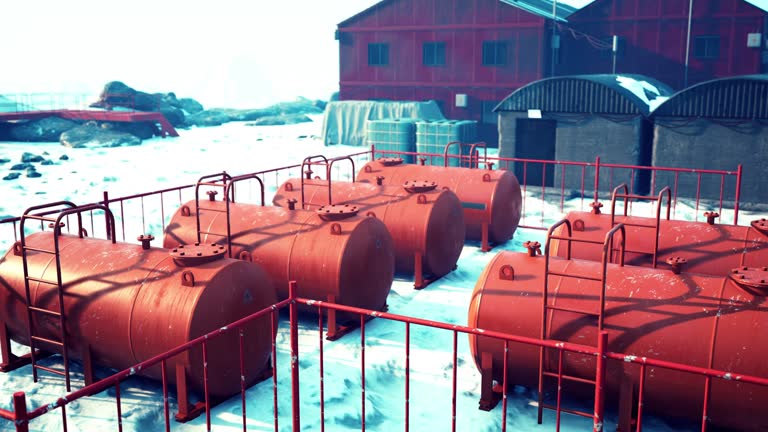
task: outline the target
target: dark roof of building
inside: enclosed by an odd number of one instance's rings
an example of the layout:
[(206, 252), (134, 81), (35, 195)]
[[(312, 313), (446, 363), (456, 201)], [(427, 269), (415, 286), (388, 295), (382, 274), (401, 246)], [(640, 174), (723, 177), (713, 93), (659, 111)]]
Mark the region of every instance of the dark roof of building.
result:
[[(526, 11), (544, 18), (552, 18), (553, 0), (499, 0), (500, 2)], [(364, 16), (372, 13), (389, 4), (396, 0), (383, 0), (345, 20), (338, 24), (339, 27), (345, 26)], [(577, 9), (561, 2), (557, 2), (557, 13), (558, 21), (565, 21), (565, 18), (577, 11)]]
[(667, 85), (647, 76), (631, 74), (597, 74), (595, 75), (561, 76), (535, 81), (514, 91), (497, 106), (494, 111), (512, 111), (525, 112), (532, 109), (537, 109), (543, 112), (564, 113), (622, 115), (640, 115), (647, 116), (660, 104), (673, 94), (673, 90)]
[(653, 116), (697, 118), (728, 119), (768, 119), (768, 73), (759, 75), (748, 75), (716, 79), (691, 86), (676, 93), (654, 111)]

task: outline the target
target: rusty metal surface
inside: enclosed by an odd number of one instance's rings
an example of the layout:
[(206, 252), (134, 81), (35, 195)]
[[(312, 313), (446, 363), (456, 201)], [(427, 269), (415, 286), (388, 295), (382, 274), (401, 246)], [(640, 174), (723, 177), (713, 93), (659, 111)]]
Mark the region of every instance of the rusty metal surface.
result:
[[(765, 377), (768, 373), (768, 332), (768, 307), (763, 296), (755, 296), (727, 277), (674, 273), (639, 267), (608, 265), (605, 328), (609, 333), (609, 350), (644, 357)], [(523, 253), (501, 252), (487, 266), (474, 289), (468, 313), (468, 326), (537, 338), (540, 332), (544, 258)], [(768, 389), (735, 381), (714, 381), (711, 388), (708, 417), (712, 424), (747, 431), (766, 430), (768, 422), (764, 407), (768, 401)], [(700, 419), (704, 381), (702, 377), (659, 369), (648, 371), (646, 377), (644, 410), (675, 416), (686, 416)], [(600, 282), (554, 277), (550, 279), (550, 305), (580, 310), (596, 310)], [(596, 322), (585, 315), (551, 309), (547, 317), (550, 339), (579, 343), (596, 340)], [(511, 383), (535, 387), (538, 375), (539, 349), (510, 343), (508, 369)], [(500, 382), (503, 362), (503, 344), (487, 338), (470, 336), (470, 345), (476, 364), (480, 369), (482, 352), (493, 355), (493, 378)], [(601, 270), (601, 263), (579, 260), (566, 260), (555, 257), (549, 263), (553, 270), (572, 274), (597, 276)], [(626, 372), (636, 386), (639, 379), (638, 367), (613, 363), (608, 367), (607, 384), (610, 400), (617, 400), (621, 375)], [(595, 378), (595, 358), (565, 355), (565, 370), (568, 375), (589, 379)], [(557, 369), (557, 354), (551, 351), (545, 359), (549, 369)]]
[[(683, 272), (725, 276), (729, 274), (732, 269), (743, 266), (768, 266), (768, 235), (755, 227), (713, 224), (671, 220), (661, 220), (659, 235), (658, 268), (671, 270), (672, 266), (670, 259), (679, 258), (686, 259), (681, 268)], [(616, 222), (626, 222), (627, 244), (626, 264), (648, 267), (651, 263), (655, 233), (655, 229), (648, 226), (656, 223), (654, 218), (616, 216)], [(596, 215), (588, 212), (574, 212), (569, 213), (566, 217), (573, 223), (583, 224), (583, 230), (575, 230), (572, 235), (578, 239), (603, 240), (607, 231), (611, 228), (611, 218), (609, 214)], [(572, 243), (572, 257), (582, 259), (597, 261), (601, 259), (602, 246), (594, 244)], [(552, 240), (552, 254), (564, 257), (566, 246), (563, 240)], [(559, 229), (556, 235), (563, 234)], [(642, 225), (646, 226), (633, 226), (629, 224)]]
[[(230, 259), (220, 259), (195, 266), (179, 267), (166, 249), (155, 248), (143, 249), (141, 244), (112, 243), (106, 240), (60, 236), (60, 255), (67, 322), (66, 326), (71, 355), (81, 359), (88, 348), (95, 364), (118, 369), (126, 368), (260, 310), (277, 301), (274, 289), (265, 272), (258, 267)], [(11, 250), (0, 260), (0, 321), (5, 322), (13, 339), (22, 344), (28, 344), (27, 316), (25, 301), (22, 259)], [(215, 398), (228, 397), (240, 391), (239, 361), (230, 351), (238, 346), (237, 335), (211, 342), (208, 352), (210, 394)], [(271, 345), (271, 321), (268, 317), (250, 324), (246, 330), (246, 349), (249, 360), (246, 364), (246, 379), (253, 384), (268, 367)], [(57, 287), (49, 284), (30, 282), (32, 306), (58, 311)], [(197, 349), (168, 363), (169, 372), (179, 362), (193, 360), (187, 370), (192, 388), (201, 393), (203, 389), (202, 351)], [(55, 255), (29, 252), (30, 276), (55, 280)], [(54, 317), (37, 315), (34, 323), (39, 335), (53, 340), (58, 331), (58, 321)], [(52, 232), (29, 234), (28, 245), (49, 250), (53, 243)], [(140, 373), (160, 380), (160, 369), (154, 368)], [(168, 375), (175, 382), (174, 373)]]
[[(354, 216), (334, 221), (325, 221), (314, 211), (294, 210), (240, 203), (230, 203), (230, 218), (232, 238), (232, 257), (261, 264), (271, 279), (281, 300), (288, 297), (288, 281), (295, 280), (301, 297), (326, 301), (331, 294), (338, 303), (377, 310), (381, 310), (385, 305), (394, 275), (394, 250), (392, 239), (384, 225), (377, 218)], [(190, 201), (176, 211), (165, 231), (164, 247), (173, 248), (181, 244), (194, 242), (197, 237), (195, 201)], [(224, 201), (205, 202), (205, 208), (200, 210), (201, 229), (209, 234), (201, 234), (202, 243), (226, 244), (227, 221), (226, 208)], [(186, 207), (190, 210), (188, 214), (181, 210)]]
[[(419, 253), (423, 254), (423, 267), (425, 272), (437, 276), (441, 276), (451, 271), (456, 265), (462, 249), (465, 235), (464, 218), (460, 202), (453, 192), (437, 189), (429, 182), (410, 183), (406, 186), (379, 186), (374, 183), (348, 182), (333, 182), (332, 191), (332, 198), (335, 203), (347, 203), (354, 204), (362, 215), (373, 216), (381, 220), (390, 232), (394, 243), (396, 259), (395, 263), (397, 272), (414, 272), (414, 254)], [(306, 189), (305, 196), (305, 207), (314, 208), (327, 204), (327, 181), (313, 180), (314, 184)], [(272, 204), (287, 208), (289, 200), (299, 198), (300, 194), (299, 189), (300, 179), (289, 179), (279, 187)]]
[(502, 243), (512, 238), (520, 220), (522, 205), (522, 199), (519, 183), (513, 173), (509, 171), (429, 166), (402, 164), (387, 166), (377, 161), (371, 161), (358, 172), (358, 181), (366, 181), (376, 184), (376, 176), (384, 176), (383, 185), (400, 185), (409, 180), (428, 180), (436, 182), (439, 188), (447, 188), (458, 196), (464, 210), (464, 219), (466, 226), (466, 238), (472, 240), (481, 240), (483, 223), (488, 224), (490, 242)]

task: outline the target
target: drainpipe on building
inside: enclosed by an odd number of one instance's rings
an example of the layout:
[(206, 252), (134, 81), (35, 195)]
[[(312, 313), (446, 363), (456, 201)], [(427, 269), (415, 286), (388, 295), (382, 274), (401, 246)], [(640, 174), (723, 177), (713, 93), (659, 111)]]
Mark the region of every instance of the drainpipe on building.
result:
[(559, 41), (556, 41), (557, 36), (556, 33), (556, 27), (557, 23), (556, 20), (556, 16), (557, 0), (553, 0), (552, 21), (551, 49), (551, 77), (555, 77), (555, 72), (556, 50), (559, 44)]
[(683, 88), (688, 88), (689, 60), (690, 44), (691, 32), (692, 18), (693, 0), (689, 0), (688, 25), (687, 29), (686, 52), (685, 58), (684, 77), (684, 84)]

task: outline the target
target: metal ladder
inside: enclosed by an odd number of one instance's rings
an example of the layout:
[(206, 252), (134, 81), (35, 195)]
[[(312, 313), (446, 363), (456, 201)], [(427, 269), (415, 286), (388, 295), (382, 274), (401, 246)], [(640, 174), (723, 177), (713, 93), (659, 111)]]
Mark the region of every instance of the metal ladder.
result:
[[(479, 152), (477, 149), (478, 147), (483, 149), (483, 155), (482, 160), (486, 165), (493, 162), (488, 162), (487, 157), (487, 146), (485, 142), (465, 143), (458, 141), (454, 141), (444, 145), (443, 162), (444, 167), (449, 167), (449, 148), (457, 144), (459, 148), (459, 167), (468, 168), (478, 168), (481, 162)], [(466, 155), (464, 153), (464, 147), (470, 147)]]
[[(616, 226), (619, 222), (616, 221), (616, 204), (618, 198), (623, 198), (624, 218), (620, 223), (626, 226), (654, 229), (654, 243), (652, 251), (626, 250), (626, 252), (650, 255), (652, 256), (652, 267), (657, 268), (661, 217), (661, 212), (662, 202), (666, 194), (667, 201), (666, 220), (670, 220), (671, 204), (671, 192), (670, 187), (666, 186), (660, 190), (657, 196), (648, 196), (629, 194), (627, 183), (623, 183), (613, 189), (611, 203), (611, 227)], [(656, 202), (656, 214), (654, 224), (633, 223), (628, 221), (629, 200), (643, 200)], [(619, 192), (623, 189), (623, 193)], [(612, 250), (612, 253), (616, 251)]]
[[(261, 207), (265, 205), (265, 190), (263, 180), (256, 173), (237, 176), (233, 177), (224, 172), (210, 175), (201, 177), (196, 184), (195, 193), (197, 242), (201, 243), (203, 234), (221, 237), (226, 239), (227, 252), (228, 257), (232, 258), (231, 206), (235, 201), (235, 183), (239, 181), (251, 179), (258, 181), (260, 188)], [(202, 231), (200, 222), (200, 210), (222, 213), (225, 213), (226, 223), (226, 233), (220, 233), (209, 231)], [(225, 209), (200, 206), (200, 186), (216, 187), (224, 189), (224, 197)], [(209, 200), (215, 201), (216, 190), (208, 190)], [(219, 177), (219, 180), (208, 181)]]
[[(333, 164), (338, 161), (347, 160), (351, 163), (352, 168), (351, 181), (355, 182), (355, 164), (353, 160), (350, 156), (343, 156), (329, 159), (322, 155), (307, 156), (302, 162), (301, 167), (302, 176), (301, 177), (301, 209), (307, 209), (311, 204), (305, 202), (305, 187), (312, 186), (326, 187), (328, 191), (327, 205), (333, 205), (332, 192), (332, 183), (331, 176)], [(325, 179), (318, 177), (312, 178), (313, 171), (311, 166), (321, 166), (325, 168)]]
[[(69, 349), (66, 336), (66, 319), (64, 305), (64, 286), (62, 278), (59, 243), (59, 238), (63, 224), (62, 219), (72, 214), (77, 216), (78, 237), (82, 238), (86, 235), (82, 223), (82, 211), (104, 210), (107, 221), (106, 231), (114, 245), (115, 241), (114, 218), (108, 208), (100, 204), (94, 204), (78, 207), (74, 203), (67, 201), (60, 201), (52, 203), (30, 207), (23, 214), (20, 221), (20, 252), (22, 259), (28, 326), (28, 334), (31, 348), (30, 357), (34, 382), (38, 381), (38, 370), (44, 371), (65, 377), (66, 391), (71, 391), (70, 374)], [(36, 220), (42, 223), (49, 222), (53, 232), (53, 240), (54, 246), (52, 250), (27, 246), (25, 224), (29, 220)], [(28, 252), (53, 255), (55, 259), (56, 279), (54, 280), (31, 276), (29, 274)], [(34, 282), (56, 286), (58, 298), (58, 310), (53, 310), (40, 307), (34, 305), (31, 297), (30, 282)], [(38, 364), (36, 354), (39, 349), (39, 344), (46, 344), (54, 346), (61, 351), (63, 359), (63, 370), (56, 369)], [(33, 319), (36, 314), (58, 318), (59, 325), (58, 339), (43, 338), (38, 332)], [(56, 218), (47, 216), (58, 212)], [(46, 210), (39, 213), (31, 213), (39, 210)], [(66, 207), (63, 209), (53, 210), (57, 207)]]
[[(547, 323), (548, 319), (548, 311), (560, 311), (574, 313), (592, 317), (597, 319), (597, 335), (604, 329), (604, 323), (607, 265), (611, 260), (615, 233), (621, 230), (619, 265), (624, 266), (625, 229), (623, 224), (615, 225), (606, 235), (604, 241), (578, 239), (572, 238), (572, 227), (569, 220), (565, 219), (553, 225), (548, 231), (545, 250), (544, 288), (542, 298), (542, 322), (540, 338), (544, 340), (550, 339)], [(559, 431), (561, 412), (592, 418), (594, 413), (562, 408), (561, 404), (562, 388), (562, 381), (577, 382), (597, 386), (596, 380), (582, 378), (563, 374), (563, 350), (559, 351), (559, 359), (556, 371), (546, 370), (545, 359), (547, 349), (541, 346), (539, 356), (538, 401), (538, 423), (542, 424), (544, 408), (556, 410), (556, 427)], [(603, 245), (603, 249), (601, 265), (602, 269), (599, 277), (587, 275), (571, 274), (565, 271), (559, 272), (550, 270), (550, 243), (552, 239), (567, 241), (566, 260), (571, 260), (571, 242), (578, 242)], [(600, 283), (599, 304), (597, 311), (563, 307), (548, 304), (550, 276), (558, 276), (562, 279), (570, 278), (595, 281)], [(544, 382), (547, 377), (557, 379), (556, 406), (544, 404)], [(567, 236), (556, 236), (552, 233), (561, 225), (565, 225), (567, 230)]]

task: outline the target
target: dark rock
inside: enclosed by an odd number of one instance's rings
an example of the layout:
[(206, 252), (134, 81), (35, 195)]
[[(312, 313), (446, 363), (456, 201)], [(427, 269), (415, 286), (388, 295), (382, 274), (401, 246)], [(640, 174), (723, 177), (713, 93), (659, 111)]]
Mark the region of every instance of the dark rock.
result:
[(332, 93), (329, 99), (329, 101), (339, 101), (339, 92), (337, 91)]
[(33, 154), (28, 152), (24, 152), (21, 158), (21, 162), (32, 162), (36, 163), (41, 162), (45, 159), (42, 156)]
[(46, 166), (50, 165), (54, 165), (55, 163), (53, 161), (49, 159), (46, 159), (41, 162), (41, 165)]
[(31, 168), (35, 168), (33, 167), (35, 166), (30, 163), (26, 162), (22, 163), (13, 165), (10, 169), (16, 171), (25, 170)]
[(306, 116), (302, 114), (289, 114), (291, 115), (272, 116), (261, 118), (253, 122), (246, 123), (247, 126), (261, 126), (282, 125), (302, 123), (307, 122), (311, 122), (312, 120)]
[(60, 156), (59, 160), (69, 160), (69, 158), (65, 153), (64, 155)]
[(115, 131), (128, 133), (137, 137), (143, 140), (151, 138), (154, 136), (160, 136), (160, 130), (153, 122), (138, 122), (134, 123), (124, 122), (105, 122), (98, 125), (102, 128)]
[(142, 140), (135, 136), (125, 132), (116, 131), (88, 124), (69, 130), (61, 135), (61, 144), (68, 147), (75, 148), (96, 148), (109, 147), (132, 146), (141, 144)]
[(0, 164), (4, 164), (10, 162), (11, 160), (7, 158), (0, 158)]
[(19, 141), (30, 142), (52, 142), (59, 141), (60, 135), (64, 132), (78, 126), (77, 122), (72, 121), (56, 117), (49, 117), (41, 119), (21, 122), (13, 126), (10, 131), (11, 139)]
[(207, 111), (202, 111), (186, 117), (186, 122), (188, 125), (201, 126), (219, 126), (230, 121), (229, 115), (218, 110), (211, 110)]
[(16, 179), (21, 176), (21, 173), (15, 172), (11, 172), (13, 173), (10, 173), (4, 177), (3, 176), (3, 180), (12, 180)]
[(191, 114), (195, 114), (204, 110), (203, 105), (194, 99), (190, 98), (183, 98), (179, 100), (179, 104), (178, 108), (182, 109), (187, 113)]
[(42, 177), (42, 174), (33, 169), (28, 169), (26, 175), (27, 173), (27, 177), (31, 178), (35, 178)]
[[(318, 114), (323, 112), (325, 106), (323, 101), (314, 101), (301, 97), (294, 101), (279, 103), (271, 107), (276, 109), (283, 114)], [(321, 109), (318, 105), (318, 102), (323, 104)]]
[(90, 105), (93, 107), (99, 107), (107, 109), (112, 109), (115, 107), (121, 107), (140, 111), (161, 112), (173, 126), (180, 126), (185, 124), (185, 116), (180, 103), (176, 98), (175, 94), (171, 93), (163, 94), (159, 93), (155, 94), (150, 94), (136, 90), (119, 81), (114, 81), (106, 84), (97, 102)]
[(159, 110), (173, 126), (183, 126), (185, 123), (185, 115), (183, 110), (169, 105), (161, 105)]

